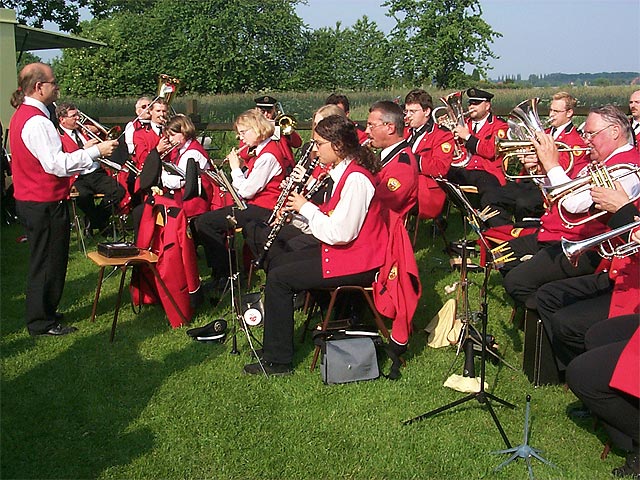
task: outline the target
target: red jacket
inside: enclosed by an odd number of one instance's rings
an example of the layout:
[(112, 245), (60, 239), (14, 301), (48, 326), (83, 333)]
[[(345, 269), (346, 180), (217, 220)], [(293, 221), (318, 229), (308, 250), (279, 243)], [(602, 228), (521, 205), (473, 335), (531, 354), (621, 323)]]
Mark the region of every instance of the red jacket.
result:
[(454, 138), (452, 132), (446, 128), (430, 122), (425, 135), (421, 139), (414, 150), (419, 159), (418, 196), (419, 214), (420, 218), (436, 218), (442, 210), (447, 196), (432, 177), (446, 177), (453, 160), (454, 146)]
[[(145, 203), (140, 225), (136, 245), (141, 248), (150, 248), (158, 257), (157, 270), (171, 293), (178, 307), (189, 323), (193, 315), (189, 295), (200, 288), (200, 280), (198, 274), (195, 246), (188, 228), (187, 219), (183, 210), (176, 206), (172, 199), (162, 196), (155, 196), (155, 204)], [(144, 268), (131, 282), (131, 292), (133, 305), (138, 305), (160, 301), (173, 328), (183, 325), (182, 319), (157, 281), (148, 269)]]
[(416, 204), (418, 192), (417, 189), (418, 168), (415, 156), (409, 147), (403, 142), (400, 149), (396, 148), (390, 154), (396, 153), (388, 159), (383, 159), (384, 163), (382, 169), (378, 175), (378, 183), (375, 194), (382, 203), (389, 209), (397, 213), (402, 217), (405, 218), (407, 214)]
[[(472, 133), (465, 143), (465, 147), (471, 156), (468, 164), (466, 170), (478, 170), (485, 171), (495, 176), (499, 181), (501, 185), (505, 185), (506, 181), (501, 162), (496, 159), (495, 152), (495, 144), (496, 138), (505, 139), (509, 125), (503, 120), (490, 113), (485, 123), (477, 133)], [(471, 133), (473, 122), (470, 118), (467, 122), (467, 127)]]
[(614, 257), (609, 272), (609, 277), (614, 283), (614, 287), (609, 310), (609, 318), (623, 315), (640, 313), (640, 268), (639, 253), (623, 258)]
[(56, 176), (45, 172), (39, 160), (29, 150), (25, 145), (21, 137), (24, 126), (28, 120), (37, 115), (46, 116), (43, 112), (36, 107), (24, 104), (20, 104), (11, 119), (9, 129), (9, 137), (12, 155), (12, 170), (15, 199), (20, 201), (53, 202), (64, 200), (68, 196), (69, 186), (69, 178)]
[[(329, 278), (365, 272), (379, 267), (383, 264), (385, 256), (385, 249), (388, 239), (388, 213), (375, 194), (369, 206), (364, 222), (357, 238), (348, 244), (340, 245), (321, 244), (321, 251), (323, 270), (323, 278)], [(351, 173), (358, 172), (366, 176), (374, 186), (376, 181), (371, 173), (352, 161), (347, 167), (335, 188), (333, 193), (328, 202), (320, 206), (320, 211), (329, 215), (338, 203), (343, 188), (347, 178)]]
[(376, 309), (383, 315), (393, 319), (391, 337), (397, 344), (406, 345), (412, 332), (412, 321), (421, 293), (421, 286), (419, 278), (418, 269), (413, 250), (402, 218), (391, 211), (390, 218), (390, 235), (386, 250), (384, 263), (373, 286), (373, 293)]
[(133, 140), (135, 147), (135, 151), (132, 158), (136, 166), (141, 170), (149, 153), (159, 144), (160, 138), (148, 124), (147, 126), (134, 130)]
[(640, 328), (638, 328), (633, 335), (622, 352), (618, 360), (609, 384), (612, 387), (634, 396), (640, 398)]

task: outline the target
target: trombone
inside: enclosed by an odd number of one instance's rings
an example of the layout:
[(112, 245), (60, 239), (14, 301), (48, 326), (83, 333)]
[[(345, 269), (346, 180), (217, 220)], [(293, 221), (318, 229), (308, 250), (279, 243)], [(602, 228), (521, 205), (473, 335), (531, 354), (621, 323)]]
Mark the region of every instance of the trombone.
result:
[[(566, 199), (590, 190), (593, 186), (606, 188), (615, 189), (614, 183), (629, 175), (636, 175), (640, 181), (640, 167), (632, 164), (619, 164), (608, 166), (598, 164), (587, 166), (587, 173), (568, 182), (555, 186), (541, 186), (543, 193), (551, 205), (558, 201), (558, 208), (560, 216), (564, 224), (568, 227), (573, 227), (581, 225), (609, 213), (604, 210), (586, 217), (578, 221), (571, 221), (566, 218), (563, 212), (563, 204)], [(629, 199), (629, 201), (634, 201), (640, 198), (640, 193)]]
[(626, 233), (630, 232), (640, 226), (640, 221), (635, 221), (613, 230), (579, 241), (570, 241), (562, 237), (561, 244), (564, 254), (573, 266), (576, 267), (580, 256), (586, 251), (598, 248), (600, 256), (608, 260), (614, 258), (622, 258), (630, 256), (636, 253), (640, 250), (640, 244), (632, 240), (614, 247), (611, 240)]

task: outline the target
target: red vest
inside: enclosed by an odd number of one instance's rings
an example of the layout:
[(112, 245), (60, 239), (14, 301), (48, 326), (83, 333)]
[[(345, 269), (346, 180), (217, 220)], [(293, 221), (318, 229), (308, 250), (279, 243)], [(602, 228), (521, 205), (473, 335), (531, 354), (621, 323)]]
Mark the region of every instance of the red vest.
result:
[[(68, 196), (69, 182), (69, 177), (60, 177), (45, 172), (39, 160), (31, 153), (22, 140), (21, 135), (26, 122), (37, 115), (47, 116), (35, 106), (20, 104), (10, 121), (9, 132), (9, 137), (12, 155), (12, 168), (15, 199), (20, 201), (53, 202), (64, 200)], [(58, 149), (62, 150), (61, 143)]]
[(280, 148), (276, 142), (272, 140), (268, 142), (260, 153), (260, 156), (250, 158), (246, 163), (247, 168), (246, 177), (249, 177), (255, 165), (257, 159), (264, 153), (270, 153), (275, 156), (281, 168), (281, 173), (270, 179), (262, 190), (257, 193), (252, 199), (247, 200), (247, 203), (252, 204), (267, 209), (272, 210), (274, 207), (280, 194), (280, 184), (286, 176), (287, 161), (283, 156)]
[[(505, 139), (508, 128), (508, 124), (503, 120), (490, 113), (486, 121), (477, 133), (471, 135), (477, 138), (477, 143), (474, 149), (468, 139), (465, 144), (467, 151), (472, 155), (466, 169), (469, 170), (478, 170), (485, 171), (493, 175), (499, 180), (501, 185), (505, 185), (506, 181), (502, 167), (501, 161), (498, 161), (495, 156), (495, 144), (496, 138)], [(473, 132), (472, 128), (473, 122), (470, 118), (467, 122), (467, 126), (470, 132)]]
[[(205, 174), (201, 174), (202, 187), (205, 193), (203, 196), (195, 197), (185, 201), (182, 201), (182, 189), (175, 192), (175, 197), (179, 204), (183, 209), (188, 219), (209, 211), (211, 200), (214, 194), (212, 182), (210, 182)], [(192, 140), (190, 144), (182, 155), (185, 155), (188, 151), (193, 150), (200, 152), (205, 158), (208, 158), (208, 153), (197, 140)], [(179, 159), (177, 149), (171, 153), (175, 152), (175, 158), (172, 158), (172, 162), (179, 165)]]
[[(387, 224), (388, 214), (375, 194), (369, 206), (363, 225), (356, 239), (345, 245), (335, 245), (321, 244), (321, 250), (323, 273), (323, 278), (329, 278), (365, 272), (380, 267), (384, 262), (389, 233)], [(321, 212), (329, 215), (338, 203), (346, 180), (351, 173), (358, 172), (366, 176), (372, 185), (376, 185), (374, 178), (370, 172), (352, 161), (347, 167), (335, 188), (330, 200), (319, 208)]]
[[(584, 239), (602, 233), (608, 229), (606, 223), (610, 215), (604, 215), (598, 219), (576, 227), (567, 227), (563, 224), (558, 211), (557, 201), (550, 210), (547, 210), (540, 220), (540, 228), (538, 232), (538, 241), (543, 242), (555, 242), (560, 241), (562, 237), (572, 241)], [(624, 163), (638, 164), (638, 151), (632, 148), (631, 150), (619, 153), (607, 161), (608, 166)], [(575, 175), (591, 161), (586, 155), (574, 158), (574, 165), (569, 177)], [(584, 218), (586, 214), (581, 214), (573, 215), (567, 212), (562, 212), (566, 217), (573, 221)]]
[(141, 170), (148, 154), (155, 148), (156, 148), (161, 138), (155, 133), (151, 127), (144, 127), (134, 130), (133, 140), (135, 147), (135, 151), (132, 158), (136, 166)]
[(406, 146), (384, 165), (378, 176), (379, 183), (377, 185), (375, 194), (379, 201), (389, 209), (397, 213), (404, 218), (411, 209), (415, 206), (417, 199), (417, 182), (418, 172), (417, 161), (409, 146)]

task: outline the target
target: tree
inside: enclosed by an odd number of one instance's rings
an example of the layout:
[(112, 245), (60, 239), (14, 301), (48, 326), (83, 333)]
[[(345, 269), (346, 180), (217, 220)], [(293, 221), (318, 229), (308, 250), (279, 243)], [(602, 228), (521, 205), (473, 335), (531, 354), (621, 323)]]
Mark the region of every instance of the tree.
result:
[(50, 21), (58, 25), (61, 31), (75, 33), (79, 33), (79, 9), (86, 6), (88, 0), (0, 0), (0, 6), (15, 10), (17, 19), (20, 23), (40, 28), (42, 28), (45, 21)]
[(166, 73), (181, 80), (181, 91), (197, 93), (222, 93), (280, 88), (294, 69), (303, 37), (303, 24), (293, 8), (302, 0), (211, 0), (176, 2), (172, 0), (157, 0), (143, 13), (138, 13), (139, 2), (120, 2), (134, 7), (132, 11), (117, 7), (115, 0), (108, 2), (115, 11), (109, 18), (97, 18), (81, 24), (83, 36), (108, 43), (108, 48), (65, 50), (62, 59), (56, 63), (56, 69), (63, 91), (71, 95), (96, 95), (102, 97), (134, 95), (144, 91), (154, 91), (158, 73)]
[(458, 86), (465, 78), (464, 70), (467, 64), (477, 69), (479, 74), (484, 77), (489, 66), (487, 62), (490, 58), (496, 58), (489, 48), (489, 43), (502, 35), (494, 30), (481, 18), (482, 12), (479, 0), (386, 0), (383, 5), (389, 8), (388, 16), (393, 17), (397, 22), (391, 34), (391, 41), (394, 51), (398, 52), (396, 67), (398, 76), (406, 83), (417, 85), (428, 83), (433, 79), (442, 88)]

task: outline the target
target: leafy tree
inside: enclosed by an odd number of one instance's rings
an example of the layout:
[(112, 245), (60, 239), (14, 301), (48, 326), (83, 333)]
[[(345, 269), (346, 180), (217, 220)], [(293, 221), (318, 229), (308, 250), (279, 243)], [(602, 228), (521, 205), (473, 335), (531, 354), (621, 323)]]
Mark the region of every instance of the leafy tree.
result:
[(440, 87), (451, 87), (463, 81), (465, 65), (470, 65), (476, 68), (481, 76), (486, 76), (486, 71), (489, 66), (487, 62), (490, 58), (496, 58), (489, 48), (490, 42), (502, 35), (492, 29), (482, 18), (482, 11), (479, 0), (386, 0), (383, 5), (389, 8), (388, 16), (393, 17), (397, 23), (392, 32), (392, 46), (398, 52), (396, 68), (399, 76), (404, 82), (418, 85), (428, 83), (433, 79)]
[(42, 28), (45, 21), (50, 21), (58, 25), (61, 31), (75, 33), (79, 33), (79, 9), (86, 6), (88, 0), (0, 0), (1, 7), (15, 10), (17, 19), (21, 23), (40, 28)]
[[(62, 59), (54, 65), (62, 87), (68, 95), (85, 95), (91, 93), (98, 96), (134, 95), (144, 91), (155, 91), (157, 74), (166, 73), (181, 80), (181, 91), (199, 93), (222, 93), (280, 88), (294, 69), (303, 37), (303, 24), (293, 8), (302, 0), (211, 0), (176, 2), (172, 0), (156, 0), (144, 14), (118, 7), (115, 1), (108, 2), (116, 12), (109, 18), (96, 18), (81, 25), (83, 36), (105, 42), (110, 48), (65, 50)], [(120, 2), (126, 6), (130, 2)]]

